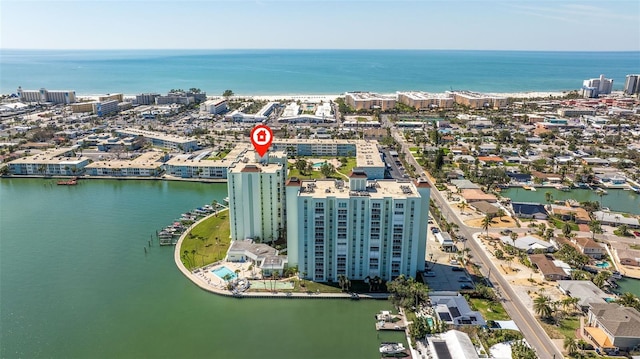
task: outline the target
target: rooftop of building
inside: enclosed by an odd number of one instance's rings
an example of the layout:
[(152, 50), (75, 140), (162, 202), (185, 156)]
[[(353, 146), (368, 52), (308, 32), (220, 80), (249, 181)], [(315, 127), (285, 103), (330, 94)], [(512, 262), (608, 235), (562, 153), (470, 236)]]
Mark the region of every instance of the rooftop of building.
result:
[(392, 198), (397, 199), (418, 198), (419, 196), (417, 189), (413, 183), (408, 181), (388, 180), (381, 180), (367, 181), (366, 191), (352, 191), (347, 182), (340, 180), (305, 180), (300, 182), (300, 189), (299, 196), (307, 196), (317, 198), (323, 198), (334, 197), (339, 198), (362, 197), (368, 197), (374, 199)]
[(595, 303), (591, 305), (590, 310), (601, 324), (603, 326), (612, 334), (617, 337), (629, 337), (640, 338), (640, 314), (635, 308), (625, 307), (615, 303)]
[(88, 168), (102, 168), (106, 167), (113, 168), (130, 168), (151, 169), (155, 169), (162, 166), (161, 158), (163, 157), (163, 153), (159, 152), (146, 152), (135, 158), (134, 159), (120, 160), (97, 161), (90, 164), (85, 167)]
[(420, 91), (403, 91), (401, 92), (397, 92), (397, 95), (402, 95), (407, 97), (413, 100), (419, 100), (440, 99), (452, 99), (452, 93), (432, 93)]
[(51, 149), (31, 156), (19, 158), (9, 162), (11, 164), (36, 164), (40, 165), (55, 164), (78, 164), (88, 160), (90, 158), (79, 156), (69, 156), (74, 149), (70, 147)]
[(347, 92), (344, 96), (349, 96), (354, 98), (356, 100), (396, 100), (396, 95), (392, 94), (381, 94), (370, 92)]
[(158, 132), (143, 130), (132, 128), (123, 129), (117, 130), (117, 132), (127, 134), (147, 137), (150, 138), (167, 141), (181, 143), (185, 143), (197, 141), (195, 138), (191, 138), (182, 136), (166, 134)]

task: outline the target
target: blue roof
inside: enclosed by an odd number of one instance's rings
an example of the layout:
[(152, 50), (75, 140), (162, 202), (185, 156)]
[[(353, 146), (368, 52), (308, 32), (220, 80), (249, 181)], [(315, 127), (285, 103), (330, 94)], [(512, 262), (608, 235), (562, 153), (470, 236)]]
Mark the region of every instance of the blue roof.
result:
[(524, 214), (528, 215), (541, 214), (548, 215), (547, 211), (542, 204), (534, 203), (523, 203), (513, 202), (512, 205), (515, 214)]

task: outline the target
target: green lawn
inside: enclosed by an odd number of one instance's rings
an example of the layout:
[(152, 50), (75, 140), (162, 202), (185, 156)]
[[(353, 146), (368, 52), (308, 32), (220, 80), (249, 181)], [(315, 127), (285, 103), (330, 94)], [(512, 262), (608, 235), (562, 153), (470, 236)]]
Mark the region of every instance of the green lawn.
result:
[(473, 308), (481, 313), (486, 320), (509, 320), (510, 318), (507, 314), (502, 305), (495, 301), (491, 301), (486, 299), (476, 298), (471, 298), (470, 303)]
[[(566, 222), (563, 221), (555, 218), (552, 218), (553, 223), (556, 228), (561, 229), (562, 229), (564, 225)], [(573, 232), (574, 231), (578, 231), (579, 229), (578, 225), (577, 224), (572, 222), (568, 222)]]
[[(202, 222), (190, 231), (182, 243), (180, 248), (181, 258), (184, 265), (191, 270), (223, 259), (230, 245), (230, 225), (228, 217), (228, 210), (225, 210), (210, 218)], [(185, 251), (189, 254), (184, 256)]]
[(548, 324), (543, 321), (540, 322), (542, 326), (551, 339), (563, 339), (567, 337), (575, 338), (575, 332), (579, 327), (579, 323), (580, 317), (576, 316), (568, 317), (561, 319), (559, 325)]

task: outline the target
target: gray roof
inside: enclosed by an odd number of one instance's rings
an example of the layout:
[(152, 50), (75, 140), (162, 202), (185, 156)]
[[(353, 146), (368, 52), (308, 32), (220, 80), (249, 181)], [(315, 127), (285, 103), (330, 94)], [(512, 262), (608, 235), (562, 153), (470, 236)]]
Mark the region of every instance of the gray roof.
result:
[(600, 324), (616, 337), (623, 337), (640, 338), (640, 314), (635, 308), (624, 307), (614, 303), (605, 303), (603, 304), (593, 304), (590, 309)]
[(539, 248), (551, 248), (554, 246), (550, 243), (542, 240), (532, 236), (526, 236), (517, 238), (514, 242), (509, 236), (502, 236), (500, 238), (503, 243), (511, 245), (519, 249), (523, 250), (527, 250)]
[(557, 283), (561, 290), (571, 297), (578, 298), (580, 299), (578, 305), (582, 307), (599, 303), (606, 303), (605, 298), (610, 298), (611, 296), (600, 289), (592, 282), (588, 280), (558, 280)]
[(639, 225), (639, 219), (632, 217), (624, 217), (622, 214), (609, 212), (600, 211), (596, 211), (592, 213), (596, 219), (604, 223), (609, 223), (613, 224), (618, 225), (624, 224), (629, 225), (636, 227)]
[(480, 189), (480, 187), (469, 180), (464, 179), (462, 180), (452, 180), (451, 183), (459, 189)]
[(266, 257), (277, 256), (278, 251), (268, 245), (261, 243), (255, 243), (250, 240), (237, 240), (232, 242), (230, 247), (229, 252), (248, 252), (258, 260), (260, 260)]

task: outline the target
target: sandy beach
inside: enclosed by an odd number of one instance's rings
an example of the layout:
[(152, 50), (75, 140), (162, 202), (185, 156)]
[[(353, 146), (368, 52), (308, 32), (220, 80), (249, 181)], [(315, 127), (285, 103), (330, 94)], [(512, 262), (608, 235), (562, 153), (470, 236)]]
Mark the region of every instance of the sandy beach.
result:
[[(233, 99), (250, 99), (262, 101), (297, 101), (299, 100), (303, 102), (327, 102), (332, 101), (339, 97), (344, 96), (343, 92), (342, 94), (292, 94), (270, 95), (235, 95), (230, 98)], [(564, 96), (570, 91), (550, 91), (546, 92), (536, 91), (534, 92), (521, 92), (499, 93), (493, 93), (487, 92), (486, 95), (508, 97), (522, 99), (560, 97)], [(98, 101), (99, 97), (105, 95), (88, 94), (76, 95), (82, 101)], [(123, 98), (135, 98), (136, 94), (125, 94)], [(213, 99), (222, 98), (222, 96), (208, 96), (207, 99)], [(387, 95), (395, 95), (391, 93)]]

